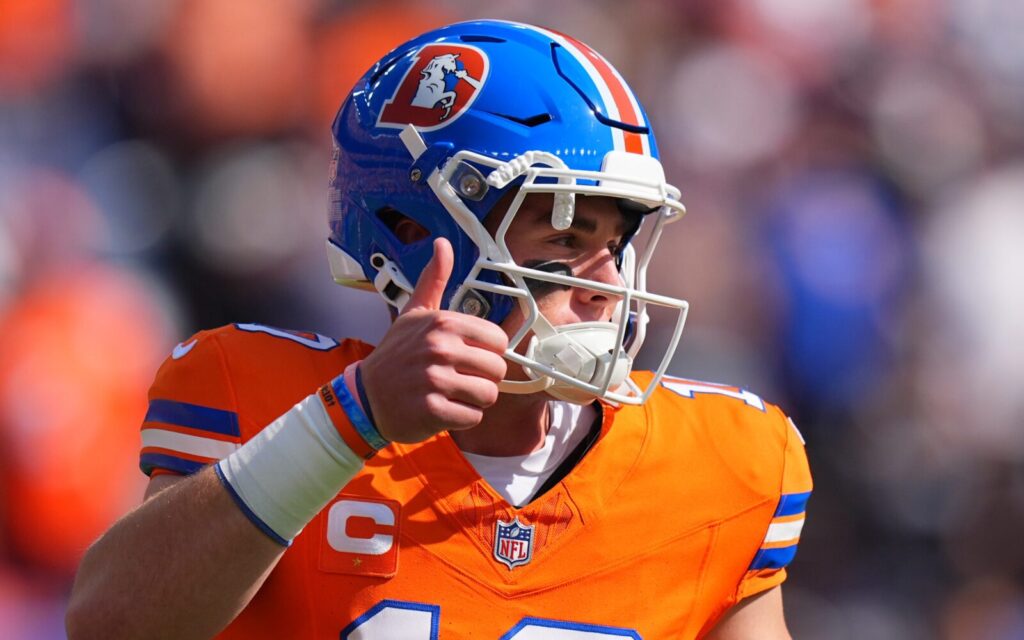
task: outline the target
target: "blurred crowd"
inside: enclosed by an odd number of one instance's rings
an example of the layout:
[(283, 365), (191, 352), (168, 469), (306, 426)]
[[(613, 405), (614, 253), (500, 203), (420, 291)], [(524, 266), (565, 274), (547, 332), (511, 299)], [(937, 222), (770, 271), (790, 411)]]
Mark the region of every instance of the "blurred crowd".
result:
[(342, 98), (375, 58), (410, 36), (450, 21), (490, 16), (536, 23), (570, 33), (600, 50), (631, 83), (648, 108), (671, 181), (682, 189), (690, 214), (668, 230), (652, 267), (651, 290), (690, 300), (692, 314), (669, 373), (744, 386), (788, 409), (805, 435), (816, 481), (807, 528), (786, 591), (787, 614), (795, 638), (1001, 640), (1024, 638), (1024, 109), (1024, 3), (1002, 0), (506, 0), (410, 2), (315, 0), (0, 0), (0, 637), (16, 640), (63, 638), (63, 608), (78, 559), (89, 542), (140, 499), (146, 480), (137, 467), (138, 432), (152, 375), (172, 346), (196, 330), (242, 320), (375, 341), (387, 323), (383, 303), (331, 283), (324, 252), (330, 120)]

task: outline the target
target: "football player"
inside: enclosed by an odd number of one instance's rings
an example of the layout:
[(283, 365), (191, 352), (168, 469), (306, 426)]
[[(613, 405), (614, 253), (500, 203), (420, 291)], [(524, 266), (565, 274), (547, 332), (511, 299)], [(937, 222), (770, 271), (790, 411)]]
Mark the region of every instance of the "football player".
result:
[[(92, 546), (81, 565), (68, 613), (69, 637), (430, 639), (787, 638), (780, 588), (798, 541), (811, 484), (800, 434), (781, 411), (745, 390), (664, 376), (683, 327), (686, 302), (646, 291), (646, 270), (664, 227), (684, 215), (679, 191), (665, 181), (652, 128), (634, 93), (605, 58), (570, 36), (523, 24), (479, 20), (427, 32), (386, 55), (361, 79), (341, 107), (333, 127), (328, 253), (337, 282), (376, 291), (393, 310), (394, 321), (378, 346), (246, 323), (201, 332), (177, 346), (155, 377), (142, 433), (141, 467), (151, 478), (145, 501)], [(646, 319), (652, 306), (675, 318), (654, 372), (631, 371), (647, 339)]]

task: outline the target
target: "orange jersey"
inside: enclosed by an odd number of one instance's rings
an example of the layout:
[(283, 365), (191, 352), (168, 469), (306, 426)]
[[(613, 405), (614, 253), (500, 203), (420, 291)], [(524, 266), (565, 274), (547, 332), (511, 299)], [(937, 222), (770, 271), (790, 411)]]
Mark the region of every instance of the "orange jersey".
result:
[[(508, 505), (472, 468), (446, 433), (414, 445), (395, 444), (380, 452), (299, 535), (252, 602), (220, 638), (507, 639), (693, 638), (703, 636), (736, 601), (780, 584), (796, 549), (811, 481), (800, 435), (779, 409), (740, 389), (667, 377), (643, 407), (602, 405), (601, 436), (580, 463), (548, 492), (519, 509)], [(369, 345), (251, 325), (237, 325), (200, 333), (178, 347), (159, 372), (150, 394), (150, 410), (143, 427), (142, 468), (188, 474), (228, 454), (298, 402), (370, 352)], [(633, 376), (642, 387), (652, 374), (640, 371)]]

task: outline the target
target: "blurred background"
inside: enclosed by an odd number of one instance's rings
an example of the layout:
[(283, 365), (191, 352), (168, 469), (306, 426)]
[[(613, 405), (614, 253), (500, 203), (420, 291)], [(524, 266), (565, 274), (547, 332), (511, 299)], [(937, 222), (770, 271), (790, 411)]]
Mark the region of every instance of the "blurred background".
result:
[(347, 2), (324, 0), (0, 0), (0, 637), (13, 640), (63, 638), (63, 608), (78, 559), (88, 543), (141, 498), (145, 477), (137, 470), (138, 432), (152, 375), (173, 345), (198, 329), (242, 320), (376, 341), (387, 321), (382, 302), (331, 283), (323, 250), (330, 120), (354, 81), (385, 51), (416, 33), (456, 20), (489, 16), (531, 22), (570, 33), (600, 50), (630, 80), (655, 123), (663, 159), (691, 214), (666, 232), (651, 289), (690, 300), (693, 310), (670, 373), (745, 386), (789, 410), (805, 435), (816, 481), (808, 525), (785, 592), (790, 626), (797, 639), (1024, 639), (1024, 37), (1024, 3), (991, 0), (729, 0)]

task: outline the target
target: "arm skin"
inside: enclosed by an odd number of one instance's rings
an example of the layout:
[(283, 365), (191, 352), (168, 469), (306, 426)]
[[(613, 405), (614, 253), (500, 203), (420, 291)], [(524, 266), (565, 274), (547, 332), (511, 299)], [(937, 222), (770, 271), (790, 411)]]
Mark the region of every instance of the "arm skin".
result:
[[(256, 528), (237, 506), (210, 467), (190, 477), (158, 476), (150, 482), (144, 503), (113, 526), (85, 554), (72, 591), (66, 623), (70, 640), (125, 638), (190, 640), (210, 638), (223, 629), (247, 606), (285, 550)], [(435, 255), (424, 269), (406, 307), (362, 367), (378, 427), (388, 440), (415, 443), (444, 430), (471, 428), (479, 423), (485, 410), (498, 398), (498, 383), (506, 373), (503, 355), (509, 339), (499, 326), (477, 317), (439, 309), (454, 259), (450, 242), (439, 238), (434, 243)], [(376, 389), (389, 385), (403, 389), (402, 402), (374, 403)]]
[(708, 636), (706, 640), (791, 640), (783, 612), (782, 589), (780, 585), (764, 592), (745, 599), (735, 605), (727, 612)]
[(253, 597), (285, 550), (259, 531), (238, 508), (216, 476), (211, 466), (190, 477), (163, 475), (150, 480), (144, 503), (121, 519), (89, 548), (81, 563), (71, 595), (66, 621), (69, 640), (108, 638), (156, 640), (162, 638), (185, 640), (210, 638), (231, 622)]

